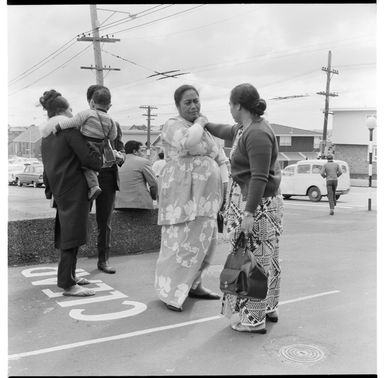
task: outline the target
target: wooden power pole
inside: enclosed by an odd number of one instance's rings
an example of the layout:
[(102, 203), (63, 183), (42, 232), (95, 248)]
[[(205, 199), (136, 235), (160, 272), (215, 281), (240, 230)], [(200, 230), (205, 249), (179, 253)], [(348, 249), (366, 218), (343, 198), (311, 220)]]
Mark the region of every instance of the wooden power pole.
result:
[(150, 148), (151, 140), (150, 142), (151, 130), (151, 120), (153, 120), (154, 119), (150, 117), (153, 116), (157, 116), (157, 114), (151, 114), (151, 110), (153, 109), (157, 109), (156, 107), (148, 105), (143, 105), (138, 108), (147, 109), (147, 114), (142, 114), (145, 116), (147, 116), (147, 156), (150, 157)]
[(90, 8), (92, 31), (92, 37), (83, 35), (82, 37), (77, 38), (78, 41), (82, 41), (93, 42), (94, 56), (95, 63), (95, 67), (91, 65), (90, 67), (81, 66), (81, 69), (87, 69), (96, 70), (96, 83), (100, 85), (104, 85), (103, 72), (105, 70), (111, 71), (112, 70), (118, 71), (121, 69), (108, 67), (103, 67), (102, 62), (102, 58), (101, 51), (100, 42), (113, 42), (120, 41), (120, 39), (105, 37), (100, 37), (99, 32), (99, 22), (97, 16), (96, 4), (90, 4)]
[(327, 140), (327, 128), (328, 124), (329, 106), (329, 97), (333, 96), (338, 96), (338, 94), (334, 92), (330, 92), (330, 88), (331, 74), (339, 74), (338, 70), (331, 69), (331, 64), (332, 54), (330, 50), (328, 53), (328, 64), (327, 68), (322, 66), (322, 70), (327, 72), (326, 92), (317, 92), (317, 94), (324, 95), (325, 97), (324, 119), (323, 132), (323, 137), (321, 149), (321, 156), (323, 157), (325, 156), (325, 152)]

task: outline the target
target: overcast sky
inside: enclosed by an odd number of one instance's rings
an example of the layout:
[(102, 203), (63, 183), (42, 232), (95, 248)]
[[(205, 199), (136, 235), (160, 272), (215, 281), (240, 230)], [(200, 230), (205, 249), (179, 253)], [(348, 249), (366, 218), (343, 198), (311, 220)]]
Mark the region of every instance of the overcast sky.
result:
[[(376, 4), (339, 4), (162, 4), (97, 5), (97, 13), (101, 28), (100, 34), (120, 38), (119, 42), (102, 44), (102, 64), (121, 71), (105, 71), (104, 84), (111, 89), (113, 105), (109, 113), (122, 125), (147, 123), (140, 105), (156, 106), (154, 124), (162, 124), (177, 111), (172, 97), (176, 88), (184, 83), (193, 84), (200, 91), (202, 111), (212, 122), (232, 122), (228, 104), (230, 91), (235, 85), (245, 82), (253, 83), (268, 105), (266, 116), (270, 122), (306, 129), (322, 129), (325, 97), (316, 93), (326, 90), (326, 73), (321, 68), (327, 66), (328, 51), (332, 51), (332, 68), (340, 72), (332, 76), (330, 90), (340, 95), (330, 99), (330, 107), (376, 107)], [(8, 123), (12, 126), (25, 126), (42, 122), (47, 117), (42, 108), (36, 106), (39, 98), (45, 90), (56, 89), (68, 99), (75, 113), (87, 108), (85, 93), (88, 86), (96, 82), (95, 71), (79, 67), (95, 65), (92, 43), (76, 41), (77, 35), (92, 30), (89, 5), (8, 6)], [(147, 77), (155, 71), (179, 70), (189, 74), (163, 80)], [(273, 99), (287, 96), (305, 96), (286, 99)]]

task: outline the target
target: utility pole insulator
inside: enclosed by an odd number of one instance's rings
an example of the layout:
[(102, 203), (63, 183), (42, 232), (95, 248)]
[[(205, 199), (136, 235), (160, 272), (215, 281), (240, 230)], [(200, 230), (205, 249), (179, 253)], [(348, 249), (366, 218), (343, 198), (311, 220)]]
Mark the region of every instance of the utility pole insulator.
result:
[(116, 42), (120, 41), (120, 39), (105, 37), (94, 38), (92, 37), (81, 37), (76, 39), (78, 40), (76, 41), (94, 42), (94, 41), (101, 42)]

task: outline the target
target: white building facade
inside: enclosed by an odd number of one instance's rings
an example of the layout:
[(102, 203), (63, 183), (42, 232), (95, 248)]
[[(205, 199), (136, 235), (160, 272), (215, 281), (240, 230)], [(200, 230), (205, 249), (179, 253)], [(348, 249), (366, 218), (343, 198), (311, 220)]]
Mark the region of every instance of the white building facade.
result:
[[(349, 165), (352, 178), (366, 178), (368, 174), (369, 152), (368, 154), (369, 132), (366, 123), (367, 118), (371, 116), (377, 117), (377, 112), (375, 108), (334, 108), (329, 110), (333, 113), (332, 138), (332, 142), (334, 146), (335, 155), (335, 159), (346, 161)], [(377, 133), (374, 129), (373, 136), (373, 179), (376, 179), (377, 173)]]

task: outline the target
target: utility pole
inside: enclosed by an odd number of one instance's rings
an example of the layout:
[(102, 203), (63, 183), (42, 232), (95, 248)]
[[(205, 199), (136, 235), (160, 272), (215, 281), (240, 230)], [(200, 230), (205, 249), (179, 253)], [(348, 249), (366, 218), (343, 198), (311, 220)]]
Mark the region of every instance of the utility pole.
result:
[(157, 114), (151, 114), (151, 110), (153, 109), (157, 109), (156, 107), (148, 105), (143, 105), (138, 108), (147, 109), (147, 114), (143, 114), (141, 115), (147, 116), (147, 153), (148, 159), (150, 156), (150, 144), (151, 126), (151, 122), (149, 122), (155, 118), (151, 118), (151, 116), (157, 116)]
[(326, 92), (317, 92), (317, 94), (324, 95), (325, 97), (324, 119), (323, 132), (323, 137), (321, 149), (321, 156), (324, 157), (326, 148), (327, 138), (328, 115), (330, 114), (329, 111), (329, 97), (339, 96), (338, 95), (338, 94), (334, 92), (330, 92), (330, 86), (331, 74), (339, 74), (338, 70), (331, 69), (331, 64), (332, 54), (330, 50), (328, 53), (328, 67), (322, 67), (322, 70), (327, 72)]
[(100, 37), (99, 33), (99, 29), (100, 25), (97, 16), (96, 4), (90, 4), (90, 8), (92, 31), (92, 37), (88, 37), (84, 35), (84, 33), (82, 37), (77, 38), (77, 41), (85, 41), (89, 42), (92, 41), (93, 43), (95, 67), (91, 65), (90, 67), (81, 66), (80, 69), (87, 69), (96, 70), (96, 83), (100, 85), (104, 85), (103, 72), (105, 70), (111, 71), (112, 70), (118, 71), (121, 69), (108, 67), (102, 65), (102, 58), (101, 51), (100, 42), (113, 42), (120, 41), (120, 39), (106, 37)]

